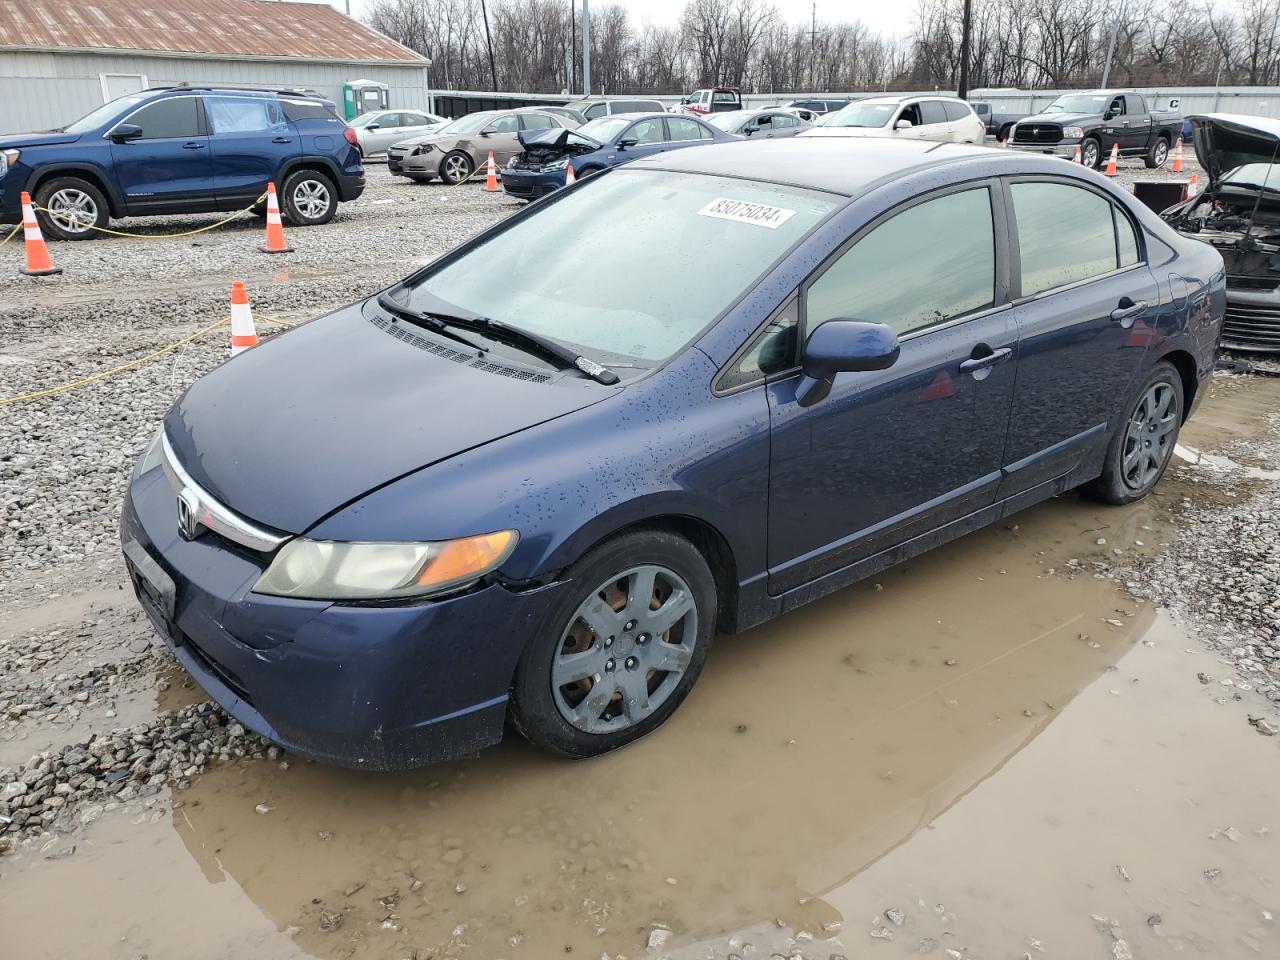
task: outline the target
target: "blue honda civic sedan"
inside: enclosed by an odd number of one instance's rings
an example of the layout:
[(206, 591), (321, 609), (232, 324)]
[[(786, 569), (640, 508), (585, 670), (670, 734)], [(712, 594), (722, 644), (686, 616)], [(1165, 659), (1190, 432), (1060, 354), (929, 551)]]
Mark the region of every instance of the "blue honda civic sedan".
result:
[(566, 183), (568, 166), (573, 165), (576, 178), (586, 177), (612, 166), (671, 150), (733, 141), (739, 139), (697, 118), (659, 113), (627, 113), (599, 117), (576, 130), (541, 130), (520, 132), (519, 138), (524, 150), (512, 158), (501, 174), (503, 189), (509, 195), (523, 199), (536, 199), (563, 187)]
[[(124, 556), (142, 606), (187, 670), (244, 725), (301, 753), (363, 768), (398, 768), (471, 753), (501, 739), (507, 721), (534, 743), (571, 758), (598, 755), (652, 731), (674, 713), (705, 665), (714, 635), (739, 632), (1027, 506), (1077, 486), (1112, 505), (1142, 499), (1158, 481), (1211, 373), (1225, 305), (1222, 259), (1211, 247), (1181, 236), (1095, 172), (1048, 158), (949, 143), (801, 138), (673, 151), (605, 171), (509, 217), (391, 287), (240, 354), (193, 385), (170, 411), (131, 479), (121, 521)], [(561, 255), (566, 248), (592, 250), (591, 270)]]

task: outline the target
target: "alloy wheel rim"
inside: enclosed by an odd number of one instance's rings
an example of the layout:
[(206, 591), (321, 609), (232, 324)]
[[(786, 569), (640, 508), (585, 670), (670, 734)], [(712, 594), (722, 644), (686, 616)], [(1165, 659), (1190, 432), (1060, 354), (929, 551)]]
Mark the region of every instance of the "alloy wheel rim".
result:
[(317, 218), (324, 215), (327, 211), (331, 202), (329, 190), (323, 183), (315, 180), (305, 180), (297, 185), (293, 194), (294, 205), (306, 218)]
[(1162, 166), (1167, 157), (1168, 149), (1167, 145), (1161, 140), (1156, 147), (1154, 158), (1157, 166)]
[(599, 585), (579, 606), (561, 636), (551, 668), (550, 682), (556, 705), (563, 718), (579, 730), (594, 734), (611, 733), (632, 728), (661, 707), (674, 691), (692, 660), (698, 629), (698, 616), (693, 594), (685, 580), (667, 567), (650, 564), (633, 567)]
[(1096, 163), (1098, 155), (1098, 149), (1095, 144), (1091, 143), (1085, 145), (1082, 160), (1083, 165), (1092, 166)]
[(465, 160), (461, 157), (451, 157), (446, 160), (446, 173), (451, 181), (456, 182), (462, 181), (467, 176), (467, 165)]
[(1180, 413), (1173, 385), (1161, 382), (1153, 385), (1146, 391), (1131, 415), (1126, 429), (1121, 462), (1123, 479), (1128, 488), (1136, 491), (1145, 490), (1154, 484), (1172, 453)]
[(96, 223), (98, 216), (98, 207), (92, 196), (83, 191), (73, 188), (65, 188), (54, 193), (48, 200), (47, 214), (56, 226), (68, 233), (85, 233)]

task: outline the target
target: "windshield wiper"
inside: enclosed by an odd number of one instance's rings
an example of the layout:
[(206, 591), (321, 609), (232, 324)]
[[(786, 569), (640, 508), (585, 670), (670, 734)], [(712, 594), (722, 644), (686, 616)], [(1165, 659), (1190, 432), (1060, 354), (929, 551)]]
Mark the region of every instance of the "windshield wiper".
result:
[(463, 335), (449, 329), (449, 322), (465, 321), (465, 318), (458, 318), (436, 314), (426, 314), (405, 306), (390, 298), (387, 293), (378, 295), (378, 303), (385, 310), (394, 315), (405, 319), (447, 338), (463, 344), (482, 353), (488, 352), (488, 347), (478, 343)]
[(494, 338), (518, 344), (533, 352), (560, 364), (562, 368), (578, 370), (600, 383), (611, 386), (619, 382), (619, 376), (608, 368), (580, 354), (554, 339), (486, 317), (478, 316), (470, 318), (458, 318), (459, 323), (490, 333)]

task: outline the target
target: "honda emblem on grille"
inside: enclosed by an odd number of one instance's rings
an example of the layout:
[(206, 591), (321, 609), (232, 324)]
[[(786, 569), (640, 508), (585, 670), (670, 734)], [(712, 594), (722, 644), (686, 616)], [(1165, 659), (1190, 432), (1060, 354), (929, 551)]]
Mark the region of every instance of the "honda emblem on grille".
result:
[(188, 487), (183, 489), (177, 496), (177, 508), (179, 532), (185, 539), (190, 540), (198, 536), (201, 528), (199, 516), (200, 512), (200, 500), (198, 494)]

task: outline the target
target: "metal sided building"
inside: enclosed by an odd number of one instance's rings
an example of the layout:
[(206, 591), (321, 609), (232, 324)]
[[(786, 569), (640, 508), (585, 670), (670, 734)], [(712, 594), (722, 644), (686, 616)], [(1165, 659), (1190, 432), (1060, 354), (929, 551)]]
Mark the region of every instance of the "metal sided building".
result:
[(342, 116), (344, 87), (357, 79), (386, 85), (390, 105), (426, 109), (429, 105), (429, 60), (323, 3), (253, 0), (0, 0), (0, 134), (45, 130), (70, 123), (106, 101), (144, 88), (188, 82), (312, 89), (333, 100)]

